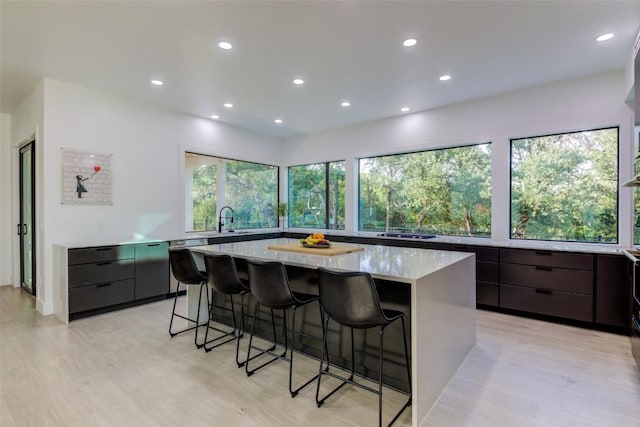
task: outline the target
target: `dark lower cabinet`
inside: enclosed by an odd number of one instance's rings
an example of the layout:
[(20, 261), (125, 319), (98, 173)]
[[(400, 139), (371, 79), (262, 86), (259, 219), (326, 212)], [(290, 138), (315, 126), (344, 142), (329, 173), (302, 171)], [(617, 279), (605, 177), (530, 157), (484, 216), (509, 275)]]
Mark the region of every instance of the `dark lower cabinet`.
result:
[(598, 324), (624, 328), (628, 328), (631, 316), (632, 274), (633, 263), (623, 255), (598, 255), (597, 258), (595, 322)]
[(137, 300), (163, 295), (169, 293), (169, 275), (168, 242), (153, 242), (155, 243), (135, 244), (135, 291), (134, 298)]
[(140, 301), (153, 297), (159, 297), (169, 293), (169, 274), (168, 242), (147, 243), (68, 249), (67, 281), (68, 287), (68, 309), (71, 319), (89, 311)]
[(499, 306), (500, 289), (498, 283), (491, 283), (476, 281), (476, 303), (481, 305), (497, 307)]
[(71, 308), (70, 313), (76, 313), (91, 310), (114, 305), (130, 302), (134, 299), (134, 279), (124, 280), (90, 285), (69, 289), (69, 305)]
[(564, 292), (554, 291), (546, 289), (506, 285), (500, 284), (500, 306), (504, 308), (581, 321), (591, 322), (593, 317), (593, 300), (591, 296)]
[(594, 322), (594, 254), (525, 249), (506, 249), (500, 249), (500, 289), (499, 293), (500, 307), (529, 313), (585, 322)]

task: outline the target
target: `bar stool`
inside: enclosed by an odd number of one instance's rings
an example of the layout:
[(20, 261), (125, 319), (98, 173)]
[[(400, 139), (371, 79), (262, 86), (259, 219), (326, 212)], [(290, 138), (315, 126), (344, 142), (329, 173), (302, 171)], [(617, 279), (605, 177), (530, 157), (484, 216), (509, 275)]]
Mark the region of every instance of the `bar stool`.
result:
[[(319, 301), (318, 296), (291, 291), (287, 274), (284, 265), (279, 262), (265, 262), (254, 260), (248, 260), (248, 273), (251, 292), (255, 299), (255, 314), (252, 324), (245, 368), (248, 377), (257, 371), (277, 360), (284, 360), (289, 362), (289, 390), (291, 397), (295, 397), (301, 389), (305, 387), (317, 378), (317, 375), (310, 379), (294, 390), (292, 386), (293, 360), (293, 352), (295, 341), (295, 326), (296, 312), (298, 308), (313, 302)], [(273, 346), (269, 349), (263, 349), (253, 346), (253, 340), (256, 321), (259, 317), (259, 309), (261, 305), (270, 309), (271, 314), (273, 337)], [(283, 310), (284, 349), (281, 353), (274, 353), (277, 342), (274, 312), (277, 308)], [(272, 358), (253, 369), (249, 369), (249, 361), (264, 354), (269, 354)], [(287, 322), (287, 310), (292, 310), (292, 319), (290, 354), (287, 358), (287, 350), (289, 350)], [(261, 350), (256, 355), (250, 357), (252, 349)]]
[[(190, 250), (186, 248), (170, 248), (169, 253), (171, 268), (174, 276), (177, 281), (177, 286), (173, 306), (169, 328), (169, 333), (172, 338), (179, 334), (195, 329), (195, 333), (194, 342), (197, 348), (203, 347), (204, 343), (198, 343), (198, 334), (202, 296), (202, 292), (207, 282), (207, 278), (205, 274), (198, 269), (192, 254)], [(199, 285), (198, 311), (195, 320), (185, 316), (175, 313), (176, 304), (181, 284), (185, 285)], [(176, 332), (171, 331), (174, 317), (178, 317), (194, 323), (195, 325)], [(207, 302), (207, 306), (209, 303), (208, 292), (206, 292)]]
[[(204, 258), (208, 281), (212, 288), (211, 303), (209, 307), (209, 322), (205, 337), (204, 349), (207, 353), (215, 348), (234, 340), (236, 341), (236, 362), (238, 367), (242, 367), (246, 361), (239, 361), (239, 351), (240, 339), (243, 337), (245, 328), (244, 309), (244, 299), (249, 290), (238, 276), (236, 266), (232, 257), (228, 255), (206, 254)], [(210, 325), (210, 323), (213, 319), (213, 308), (216, 307), (231, 311), (233, 326), (233, 331), (226, 331)], [(229, 296), (231, 308), (214, 304), (214, 292), (218, 292)], [(235, 315), (233, 295), (239, 295), (240, 299), (240, 316), (241, 324), (239, 328)], [(222, 334), (208, 341), (209, 329), (214, 329)], [(209, 346), (207, 345), (216, 342), (216, 344)]]
[[(316, 402), (318, 407), (322, 406), (327, 398), (335, 393), (346, 384), (351, 384), (377, 394), (379, 407), (378, 413), (379, 425), (382, 426), (382, 393), (384, 329), (398, 318), (402, 323), (403, 339), (408, 382), (411, 387), (411, 376), (408, 353), (406, 331), (403, 312), (382, 308), (374, 282), (370, 274), (362, 272), (338, 272), (319, 267), (319, 291), (323, 328), (323, 347), (326, 351), (329, 319), (333, 319), (339, 324), (351, 328), (351, 371), (348, 379), (322, 368), (326, 353), (322, 355), (316, 392)], [(372, 388), (354, 381), (355, 370), (354, 337), (353, 329), (370, 329), (369, 328), (380, 327), (378, 391)], [(328, 375), (343, 382), (321, 399), (319, 399), (321, 375)], [(388, 425), (392, 425), (406, 408), (411, 405), (412, 399), (410, 388), (408, 399)]]

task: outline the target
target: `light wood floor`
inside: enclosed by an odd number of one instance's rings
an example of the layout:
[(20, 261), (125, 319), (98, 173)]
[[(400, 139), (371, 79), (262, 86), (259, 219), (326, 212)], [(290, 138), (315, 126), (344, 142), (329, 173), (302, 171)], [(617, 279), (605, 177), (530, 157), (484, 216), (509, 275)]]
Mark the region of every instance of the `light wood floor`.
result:
[[(303, 390), (294, 400), (287, 393), (287, 364), (279, 361), (249, 378), (234, 365), (234, 345), (228, 344), (209, 353), (194, 349), (191, 333), (170, 339), (167, 332), (171, 301), (165, 301), (75, 321), (67, 327), (51, 317), (43, 317), (36, 313), (32, 299), (19, 289), (0, 286), (0, 426), (182, 426), (376, 426), (377, 397), (360, 389), (346, 388), (318, 410), (314, 401), (315, 387)], [(488, 312), (478, 311), (477, 346), (444, 392), (425, 424), (430, 427), (495, 426), (587, 426), (636, 427), (640, 425), (640, 375), (631, 356), (628, 338), (610, 334)], [(298, 357), (298, 378), (316, 373), (318, 361)], [(385, 420), (402, 400), (402, 396), (391, 391), (386, 394)], [(410, 412), (406, 412), (396, 425), (410, 425)]]

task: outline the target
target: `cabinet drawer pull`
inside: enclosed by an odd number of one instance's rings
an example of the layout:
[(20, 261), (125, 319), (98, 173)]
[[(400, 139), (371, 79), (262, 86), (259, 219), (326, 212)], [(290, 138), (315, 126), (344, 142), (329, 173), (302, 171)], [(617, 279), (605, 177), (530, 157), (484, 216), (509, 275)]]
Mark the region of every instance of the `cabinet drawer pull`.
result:
[(540, 294), (551, 295), (553, 292), (550, 290), (546, 289), (536, 288), (535, 291), (535, 293)]
[(97, 248), (96, 251), (106, 251), (113, 250), (113, 247), (103, 247), (101, 248)]
[(147, 248), (148, 247), (160, 246), (160, 243), (156, 243), (152, 244), (147, 244)]
[(95, 264), (98, 266), (109, 265), (113, 263), (110, 261), (106, 261), (104, 262), (99, 262)]
[(111, 286), (113, 284), (111, 283), (104, 283), (102, 284), (98, 284), (96, 287), (98, 288)]
[(541, 271), (548, 271), (550, 272), (554, 270), (550, 267), (542, 266), (536, 266), (535, 269)]
[(552, 254), (552, 252), (550, 251), (535, 251), (536, 256), (537, 255), (544, 256), (551, 256)]

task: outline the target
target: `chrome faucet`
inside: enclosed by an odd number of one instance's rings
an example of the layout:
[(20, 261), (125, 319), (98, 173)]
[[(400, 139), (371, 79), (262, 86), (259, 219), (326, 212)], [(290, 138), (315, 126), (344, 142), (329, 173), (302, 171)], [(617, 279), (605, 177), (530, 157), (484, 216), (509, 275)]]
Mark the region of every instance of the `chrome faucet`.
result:
[[(234, 221), (234, 210), (229, 206), (224, 206), (220, 209), (219, 213), (218, 232), (222, 232), (222, 228), (225, 224), (223, 220), (229, 219), (229, 217), (227, 216), (223, 217), (223, 211), (226, 209), (231, 211), (230, 222), (233, 223)], [(232, 231), (234, 230), (230, 230), (228, 231)]]

